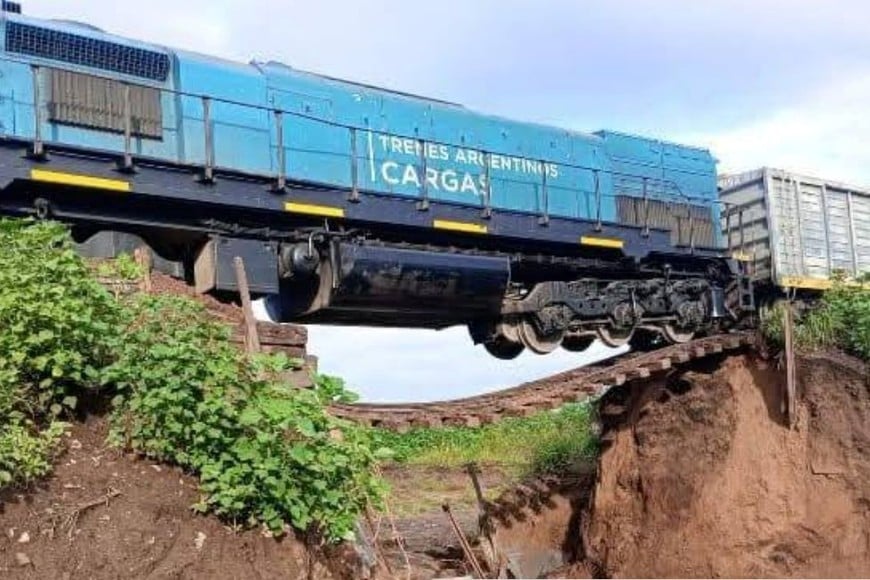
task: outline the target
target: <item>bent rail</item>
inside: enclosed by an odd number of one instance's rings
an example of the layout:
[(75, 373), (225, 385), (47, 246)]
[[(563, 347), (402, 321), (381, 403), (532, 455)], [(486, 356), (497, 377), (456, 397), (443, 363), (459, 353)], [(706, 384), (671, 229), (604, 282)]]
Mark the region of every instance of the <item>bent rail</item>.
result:
[(754, 343), (754, 334), (746, 332), (705, 337), (687, 343), (669, 346), (650, 352), (632, 353), (620, 358), (554, 375), (507, 389), (472, 397), (429, 403), (389, 404), (333, 404), (330, 411), (336, 416), (369, 426), (398, 431), (424, 427), (435, 428), (446, 426), (477, 426), (498, 421), (507, 417), (527, 416), (542, 411), (554, 409), (570, 402), (578, 402), (601, 395), (612, 386), (618, 386), (635, 379), (644, 379), (695, 360), (726, 352), (736, 351)]

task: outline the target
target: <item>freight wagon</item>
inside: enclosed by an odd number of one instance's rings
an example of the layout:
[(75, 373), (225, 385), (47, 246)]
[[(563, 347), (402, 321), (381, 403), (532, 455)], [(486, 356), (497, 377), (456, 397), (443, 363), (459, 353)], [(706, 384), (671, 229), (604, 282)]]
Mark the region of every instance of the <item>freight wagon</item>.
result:
[(870, 273), (870, 189), (770, 168), (763, 168), (755, 171), (719, 177), (720, 197), (729, 209), (724, 213), (723, 232), (729, 247), (751, 264), (751, 270), (755, 285), (781, 289), (820, 290), (830, 288), (835, 272), (853, 279)]
[(79, 242), (105, 229), (139, 235), (163, 258), (182, 264), (185, 276), (201, 291), (231, 296), (236, 290), (232, 257), (244, 257), (253, 291), (266, 298), (281, 320), (438, 328), (461, 324), (496, 357), (512, 358), (526, 348), (543, 355), (559, 347), (582, 351), (597, 337), (611, 345), (688, 341), (695, 335), (735, 323), (752, 306), (751, 290), (738, 265), (722, 251), (715, 162), (707, 150), (611, 131), (583, 133), (485, 115), (455, 104), (301, 71), (275, 61), (242, 64), (111, 35), (86, 24), (27, 18), (16, 3), (3, 2), (0, 38), (0, 213), (59, 219), (71, 224)]

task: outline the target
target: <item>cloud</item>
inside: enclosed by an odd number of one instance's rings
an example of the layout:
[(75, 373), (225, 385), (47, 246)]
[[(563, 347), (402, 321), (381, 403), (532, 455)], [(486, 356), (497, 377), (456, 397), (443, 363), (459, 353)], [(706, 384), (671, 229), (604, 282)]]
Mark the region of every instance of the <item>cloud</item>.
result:
[(492, 358), (482, 347), (473, 345), (465, 327), (456, 327), (440, 331), (319, 326), (309, 326), (309, 351), (319, 356), (319, 372), (345, 378), (349, 386), (367, 401), (395, 401), (399, 402), (441, 400), (462, 397), (508, 387), (600, 360), (617, 352), (597, 343), (584, 353), (572, 353), (560, 350), (545, 357), (526, 352), (512, 362)]
[(720, 172), (738, 172), (765, 165), (819, 176), (840, 181), (870, 185), (870, 116), (867, 111), (870, 100), (870, 65), (865, 70), (852, 73), (808, 92), (794, 105), (759, 116), (756, 120), (719, 132), (704, 134), (684, 134), (680, 139), (707, 145), (720, 160)]

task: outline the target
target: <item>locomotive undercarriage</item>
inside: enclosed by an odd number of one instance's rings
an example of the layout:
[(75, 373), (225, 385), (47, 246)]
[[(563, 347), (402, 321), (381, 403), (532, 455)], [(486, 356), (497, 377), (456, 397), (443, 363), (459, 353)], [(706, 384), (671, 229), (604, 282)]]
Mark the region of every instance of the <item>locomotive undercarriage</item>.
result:
[(326, 241), (318, 246), (310, 235), (308, 241), (284, 245), (281, 250), (284, 314), (288, 319), (324, 322), (348, 321), (341, 313), (379, 312), (396, 320), (402, 314), (419, 319), (417, 325), (437, 328), (458, 324), (467, 324), (472, 340), (500, 359), (513, 359), (527, 349), (537, 354), (548, 354), (560, 347), (580, 353), (598, 339), (608, 346), (648, 350), (666, 344), (686, 343), (698, 335), (726, 326), (738, 318), (725, 299), (736, 277), (724, 259), (690, 260), (678, 254), (626, 261), (616, 253), (606, 253), (593, 261), (567, 257), (542, 260), (541, 255), (510, 254), (449, 248), (450, 265), (441, 264), (449, 249), (361, 238)]
[(635, 349), (647, 350), (660, 345), (682, 343), (725, 323), (730, 316), (725, 305), (723, 290), (703, 279), (670, 280), (664, 277), (638, 280), (621, 280), (605, 282), (595, 279), (583, 279), (572, 282), (548, 282), (536, 284), (529, 292), (519, 288), (505, 298), (500, 317), (493, 321), (473, 323), (469, 328), (474, 342), (482, 344), (490, 354), (502, 359), (513, 359), (527, 349), (537, 354), (547, 354), (561, 347), (574, 352), (584, 351), (597, 339), (609, 347), (619, 347), (629, 344)]

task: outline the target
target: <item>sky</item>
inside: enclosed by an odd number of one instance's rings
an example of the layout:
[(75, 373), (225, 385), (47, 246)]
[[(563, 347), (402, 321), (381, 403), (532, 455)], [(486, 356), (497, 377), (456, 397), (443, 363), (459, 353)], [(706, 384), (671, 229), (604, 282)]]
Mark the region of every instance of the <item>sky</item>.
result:
[[(870, 186), (870, 4), (864, 0), (606, 0), (440, 0), (431, 3), (402, 0), (151, 0), (143, 3), (112, 0), (23, 0), (26, 15), (80, 20), (122, 35), (242, 61), (277, 60), (298, 68), (457, 102), (476, 110), (588, 132), (606, 127), (711, 148), (722, 173), (772, 166)], [(367, 400), (428, 400), (467, 395), (512, 385), (572, 367), (606, 352), (600, 346), (588, 358), (561, 351), (544, 357), (527, 354), (509, 363), (492, 359), (482, 349), (472, 347), (464, 328), (439, 332), (311, 327), (309, 349), (319, 356), (321, 371), (341, 376)]]

